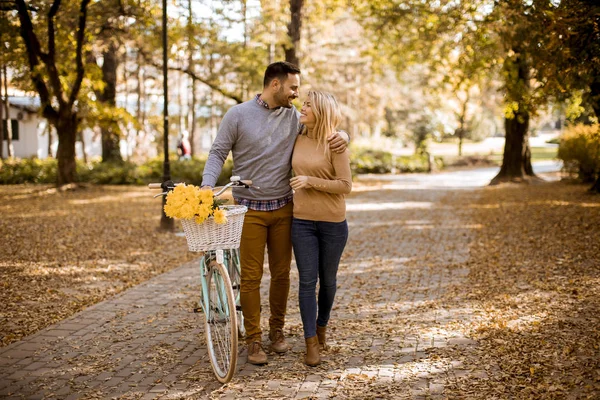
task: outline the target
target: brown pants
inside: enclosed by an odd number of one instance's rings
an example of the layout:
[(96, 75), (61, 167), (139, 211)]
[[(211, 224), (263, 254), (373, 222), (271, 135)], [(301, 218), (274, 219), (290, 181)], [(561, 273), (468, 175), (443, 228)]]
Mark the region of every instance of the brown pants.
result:
[(271, 278), (269, 293), (270, 314), (269, 325), (271, 330), (280, 328), (284, 326), (290, 283), (290, 267), (292, 254), (291, 235), (291, 225), (294, 205), (290, 203), (276, 211), (262, 211), (248, 210), (245, 216), (240, 247), (241, 267), (241, 284), (240, 297), (246, 332), (246, 342), (260, 341), (262, 334), (260, 325), (261, 313), (260, 287), (263, 274), (263, 268), (265, 249), (267, 245), (269, 267)]

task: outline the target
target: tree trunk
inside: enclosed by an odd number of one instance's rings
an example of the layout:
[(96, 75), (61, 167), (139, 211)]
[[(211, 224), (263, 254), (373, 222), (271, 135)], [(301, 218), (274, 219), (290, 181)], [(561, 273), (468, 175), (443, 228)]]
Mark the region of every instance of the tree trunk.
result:
[(596, 71), (596, 76), (593, 82), (589, 85), (590, 89), (590, 97), (589, 102), (590, 100), (591, 105), (594, 110), (596, 117), (600, 119), (600, 76), (598, 75), (600, 71)]
[(191, 156), (195, 155), (196, 128), (197, 122), (197, 118), (195, 113), (197, 101), (197, 97), (195, 80), (191, 79), (192, 102), (190, 106), (189, 117), (190, 118), (189, 125), (189, 139), (191, 151)]
[[(4, 94), (4, 105), (6, 117), (6, 130), (5, 134), (7, 151), (7, 157), (9, 158), (13, 157), (12, 138), (13, 134), (12, 133), (12, 126), (11, 122), (10, 115), (7, 80), (8, 80), (7, 74), (7, 70), (6, 65), (3, 65), (2, 71), (0, 71), (0, 74), (3, 74)], [(0, 86), (0, 90), (2, 89)]]
[(142, 57), (141, 52), (138, 51), (137, 56), (137, 66), (136, 77), (137, 81), (136, 94), (136, 118), (138, 122), (138, 128), (136, 128), (136, 137), (133, 151), (137, 155), (139, 154), (138, 150), (138, 146), (145, 122), (145, 114), (142, 108), (142, 98), (145, 96), (143, 88), (144, 82), (144, 73), (142, 67), (143, 58)]
[[(4, 101), (0, 90), (0, 159), (4, 159), (4, 140), (5, 136), (4, 129), (4, 125), (3, 120), (4, 122)], [(0, 73), (0, 88), (2, 88), (3, 84), (2, 85), (3, 80), (2, 73)], [(1, 33), (0, 36), (1, 38)]]
[(86, 148), (86, 143), (84, 135), (84, 132), (78, 132), (77, 135), (77, 139), (78, 137), (80, 144), (81, 142), (82, 155), (83, 161), (86, 165), (88, 162), (88, 158)]
[[(461, 113), (459, 117), (459, 126), (458, 135), (459, 139), (458, 152), (458, 156), (461, 157), (462, 155), (463, 140), (465, 132), (465, 123), (468, 103), (470, 96), (467, 90), (466, 100), (462, 101)], [(457, 98), (460, 100), (457, 94)]]
[(524, 140), (525, 152), (524, 150), (523, 165), (525, 174), (530, 177), (536, 177), (532, 167), (531, 158), (531, 149), (529, 143), (529, 136), (527, 133), (527, 137)]
[[(82, 55), (86, 35), (85, 31), (87, 16), (87, 8), (90, 0), (81, 0), (79, 9), (77, 30), (74, 35), (75, 39), (75, 59), (73, 64), (74, 70), (64, 75), (60, 75), (61, 68), (57, 67), (55, 60), (57, 59), (55, 37), (55, 18), (60, 8), (61, 0), (54, 0), (47, 14), (47, 53), (43, 52), (41, 44), (35, 32), (34, 26), (30, 17), (28, 6), (24, 0), (13, 0), (17, 7), (20, 24), (20, 34), (25, 44), (31, 79), (34, 87), (40, 96), (42, 115), (50, 121), (56, 128), (59, 139), (59, 145), (57, 153), (58, 164), (57, 185), (62, 185), (75, 182), (76, 178), (75, 145), (77, 126), (77, 113), (75, 109), (75, 104), (80, 91), (85, 71)], [(68, 77), (74, 72), (74, 78), (68, 80), (68, 86), (63, 83)], [(65, 85), (71, 91), (66, 93), (63, 89)], [(45, 70), (47, 77), (40, 72)], [(41, 16), (38, 22), (44, 22)]]
[[(594, 109), (596, 117), (600, 120), (600, 77), (596, 73), (596, 77), (590, 86), (590, 90), (591, 94), (590, 98), (592, 107)], [(591, 192), (600, 193), (600, 171), (598, 171), (598, 175), (594, 184), (590, 189)]]
[(297, 54), (299, 49), (301, 36), (302, 18), (302, 9), (304, 0), (290, 0), (291, 21), (288, 25), (288, 35), (291, 42), (291, 46), (285, 46), (285, 60), (300, 67), (299, 59)]
[[(109, 108), (115, 107), (116, 103), (117, 70), (119, 62), (118, 63), (117, 45), (114, 40), (109, 39), (107, 45), (106, 49), (103, 53), (103, 62), (102, 69), (103, 79), (105, 86), (102, 94), (97, 98)], [(102, 162), (122, 162), (123, 160), (120, 151), (120, 136), (116, 125), (118, 121), (108, 121), (101, 127), (102, 157)]]
[(599, 174), (594, 184), (593, 185), (590, 189), (590, 191), (596, 193), (600, 193), (600, 174)]
[(76, 181), (76, 172), (75, 149), (77, 126), (77, 115), (69, 113), (66, 115), (61, 115), (56, 122), (56, 128), (59, 139), (56, 157), (58, 161), (58, 165), (57, 184), (59, 187), (66, 184), (72, 183)]
[(46, 128), (48, 136), (48, 147), (47, 145), (48, 158), (52, 158), (53, 157), (52, 152), (52, 127), (49, 121), (47, 121), (46, 124)]
[(525, 166), (528, 156), (527, 147), (528, 137), (527, 133), (529, 121), (529, 113), (517, 113), (513, 119), (505, 118), (505, 144), (502, 165), (499, 173), (493, 179), (490, 184), (494, 185), (503, 182), (514, 181), (512, 182), (524, 181), (526, 174)]
[[(192, 96), (191, 105), (188, 98), (188, 117), (187, 122), (188, 126), (190, 149), (190, 154), (193, 158), (195, 154), (195, 146), (196, 114), (195, 115), (197, 101), (196, 86), (195, 79), (190, 77), (190, 88)], [(194, 71), (194, 60), (193, 56), (194, 52), (193, 43), (194, 43), (193, 38), (194, 33), (193, 28), (192, 0), (188, 0), (188, 8), (189, 12), (188, 19), (188, 41), (189, 45), (188, 52), (188, 68), (190, 71)], [(244, 8), (246, 4), (244, 0), (243, 4)]]

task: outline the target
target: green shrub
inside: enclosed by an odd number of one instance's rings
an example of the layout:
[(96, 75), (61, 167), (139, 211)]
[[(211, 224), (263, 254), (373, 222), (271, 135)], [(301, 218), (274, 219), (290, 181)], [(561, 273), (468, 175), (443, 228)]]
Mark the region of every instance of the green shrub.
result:
[[(163, 160), (160, 156), (138, 165), (128, 161), (116, 163), (103, 163), (99, 161), (94, 161), (86, 164), (79, 160), (77, 162), (77, 181), (82, 182), (117, 185), (124, 184), (136, 184), (140, 185), (152, 182), (161, 182), (163, 175)], [(428, 160), (426, 155), (394, 156), (389, 152), (370, 149), (352, 149), (351, 154), (351, 167), (354, 174), (363, 174), (367, 173), (380, 174), (394, 172), (426, 172), (428, 168)], [(43, 160), (32, 158), (30, 159), (13, 159), (0, 162), (0, 183), (7, 184), (34, 183), (56, 183), (57, 175), (57, 160), (51, 158)], [(206, 162), (207, 156), (196, 156), (189, 160), (170, 160), (170, 173), (172, 181), (200, 185), (202, 181), (202, 173)], [(227, 158), (217, 184), (222, 185), (227, 184), (232, 173), (233, 165), (231, 158)], [(443, 166), (442, 158), (436, 158), (434, 167), (440, 170)]]
[(374, 173), (375, 174), (390, 173), (392, 168), (392, 154), (388, 152), (378, 150), (366, 149), (358, 149), (350, 151), (351, 168), (354, 174)]
[(47, 159), (41, 160), (37, 158), (28, 158), (24, 159), (12, 159), (0, 161), (0, 184), (7, 184), (36, 183), (52, 183), (56, 182), (57, 176), (57, 161), (54, 159)]
[(136, 171), (137, 167), (135, 164), (127, 161), (121, 162), (108, 162), (104, 163), (99, 161), (94, 161), (87, 166), (83, 164), (78, 165), (77, 175), (80, 182), (87, 182), (97, 184), (111, 184), (115, 185), (122, 184), (139, 184), (144, 183), (142, 180), (138, 179)]
[[(86, 164), (78, 160), (76, 165), (78, 182), (85, 182), (97, 184), (110, 184), (114, 185), (127, 184), (146, 184), (152, 182), (161, 182), (163, 175), (163, 158), (153, 158), (140, 165), (127, 161), (116, 163), (104, 163), (97, 161)], [(49, 158), (42, 160), (36, 158), (14, 159), (0, 161), (0, 184), (39, 183), (56, 183), (58, 164), (56, 159)], [(189, 160), (170, 160), (170, 171), (172, 180), (178, 182), (185, 182), (191, 184), (200, 185), (202, 180), (202, 173), (207, 157), (195, 157)], [(224, 165), (217, 184), (222, 185), (228, 182), (232, 173), (233, 163), (229, 158)]]
[(575, 172), (582, 181), (587, 182), (593, 182), (600, 170), (600, 124), (594, 125), (575, 125), (566, 129), (561, 138), (557, 157), (563, 161), (566, 169), (570, 172)]
[[(427, 172), (429, 168), (427, 155), (421, 154), (406, 156), (394, 156), (389, 152), (378, 150), (357, 148), (359, 149), (352, 149), (350, 153), (351, 167), (353, 174), (364, 174), (368, 173), (377, 174), (381, 174), (394, 172), (399, 173)], [(438, 157), (434, 159), (435, 164), (433, 168), (442, 169), (444, 164), (442, 159)]]

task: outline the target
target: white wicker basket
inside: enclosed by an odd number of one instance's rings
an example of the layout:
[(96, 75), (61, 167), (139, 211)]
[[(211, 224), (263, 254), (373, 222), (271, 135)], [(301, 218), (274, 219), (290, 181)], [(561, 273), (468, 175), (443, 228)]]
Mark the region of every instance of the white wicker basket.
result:
[(244, 216), (247, 211), (247, 206), (233, 205), (235, 206), (221, 206), (226, 211), (227, 223), (223, 224), (216, 224), (213, 217), (206, 219), (202, 224), (198, 224), (193, 220), (181, 220), (185, 235), (187, 240), (189, 251), (194, 252), (198, 252), (221, 249), (230, 249), (239, 247), (242, 231)]

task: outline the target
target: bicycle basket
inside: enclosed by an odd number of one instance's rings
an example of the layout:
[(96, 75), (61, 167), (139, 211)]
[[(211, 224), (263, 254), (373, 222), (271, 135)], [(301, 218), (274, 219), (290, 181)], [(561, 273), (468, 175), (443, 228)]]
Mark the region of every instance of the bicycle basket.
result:
[(225, 249), (238, 248), (240, 243), (244, 218), (247, 208), (246, 206), (235, 205), (233, 206), (223, 206), (227, 217), (227, 223), (223, 224), (216, 224), (213, 218), (209, 218), (201, 224), (197, 224), (194, 220), (188, 220), (182, 219), (181, 221), (188, 244), (189, 251), (193, 252), (197, 252), (220, 249)]

